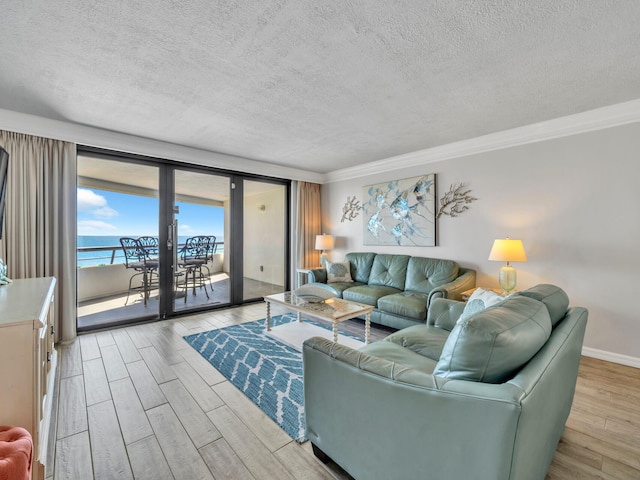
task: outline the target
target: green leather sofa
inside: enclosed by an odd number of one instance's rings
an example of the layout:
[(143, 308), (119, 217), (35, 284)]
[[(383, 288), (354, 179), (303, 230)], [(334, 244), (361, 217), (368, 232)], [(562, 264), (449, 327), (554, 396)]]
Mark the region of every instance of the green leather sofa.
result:
[(306, 433), (318, 458), (328, 456), (358, 480), (416, 479), (449, 480), (543, 480), (552, 460), (572, 404), (588, 312), (582, 307), (568, 307), (569, 301), (563, 290), (551, 285), (540, 285), (509, 297), (498, 304), (459, 321), (465, 303), (436, 298), (430, 306), (426, 323), (395, 332), (385, 339), (357, 350), (317, 337), (306, 340), (303, 345)]
[(327, 283), (327, 271), (323, 269), (315, 269), (310, 271), (308, 278), (310, 284), (319, 285), (329, 290), (338, 297), (376, 307), (370, 316), (372, 322), (399, 329), (425, 322), (429, 304), (436, 298), (446, 298), (459, 300), (462, 292), (475, 287), (476, 277), (475, 270), (460, 267), (455, 261), (403, 255), (381, 254), (370, 252), (347, 253), (345, 260), (349, 261), (352, 282), (343, 282)]

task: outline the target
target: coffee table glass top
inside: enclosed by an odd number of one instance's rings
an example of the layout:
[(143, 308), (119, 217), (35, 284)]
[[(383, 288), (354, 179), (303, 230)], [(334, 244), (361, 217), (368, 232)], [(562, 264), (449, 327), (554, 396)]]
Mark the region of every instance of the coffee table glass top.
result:
[(263, 297), (265, 301), (277, 303), (284, 305), (296, 310), (304, 311), (333, 320), (339, 320), (344, 317), (350, 318), (373, 311), (373, 306), (345, 300), (338, 298), (332, 298), (319, 302), (309, 302), (302, 298), (290, 292), (286, 292)]

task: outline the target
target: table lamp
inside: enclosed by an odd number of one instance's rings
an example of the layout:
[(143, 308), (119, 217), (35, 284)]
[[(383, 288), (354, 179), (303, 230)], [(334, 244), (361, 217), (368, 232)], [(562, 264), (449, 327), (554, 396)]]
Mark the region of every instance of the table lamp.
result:
[(315, 250), (321, 250), (320, 261), (321, 267), (326, 268), (326, 264), (328, 257), (326, 250), (330, 250), (334, 248), (334, 239), (332, 235), (321, 234), (316, 236)]
[(499, 274), (499, 283), (504, 293), (508, 293), (516, 287), (517, 277), (516, 270), (510, 264), (510, 262), (527, 262), (526, 254), (521, 240), (511, 239), (507, 237), (506, 239), (495, 239), (488, 259), (494, 261), (503, 261), (507, 264), (501, 268)]

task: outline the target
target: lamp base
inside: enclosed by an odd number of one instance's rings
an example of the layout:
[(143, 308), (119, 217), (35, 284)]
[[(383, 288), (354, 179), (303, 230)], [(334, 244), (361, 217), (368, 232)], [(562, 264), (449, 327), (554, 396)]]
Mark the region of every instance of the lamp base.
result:
[(500, 269), (499, 276), (499, 282), (500, 286), (503, 290), (503, 294), (507, 294), (516, 288), (517, 281), (517, 276), (515, 268), (508, 266), (504, 266)]
[(323, 251), (320, 256), (320, 265), (322, 268), (326, 268), (326, 264), (328, 260), (328, 255), (327, 253)]

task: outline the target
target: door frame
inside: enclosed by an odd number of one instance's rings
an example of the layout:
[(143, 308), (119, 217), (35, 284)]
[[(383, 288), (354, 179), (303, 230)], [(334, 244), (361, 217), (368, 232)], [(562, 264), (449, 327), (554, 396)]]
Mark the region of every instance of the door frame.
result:
[[(284, 235), (285, 263), (284, 267), (285, 290), (289, 290), (291, 282), (291, 180), (248, 173), (232, 171), (155, 157), (103, 149), (89, 146), (77, 145), (79, 154), (110, 160), (143, 164), (158, 167), (159, 171), (158, 188), (159, 211), (158, 216), (160, 299), (159, 311), (144, 317), (132, 319), (131, 323), (150, 320), (171, 318), (206, 311), (237, 306), (263, 300), (260, 298), (243, 299), (243, 272), (244, 268), (243, 249), (244, 222), (243, 217), (243, 181), (248, 180), (285, 186), (285, 230)], [(175, 179), (174, 172), (178, 169), (206, 174), (224, 176), (230, 178), (229, 238), (233, 243), (233, 249), (229, 244), (225, 249), (225, 256), (229, 254), (230, 292), (229, 303), (210, 305), (203, 305), (177, 311), (173, 307), (173, 268), (166, 268), (173, 265), (173, 252), (166, 247), (169, 238), (168, 229), (174, 220)]]

